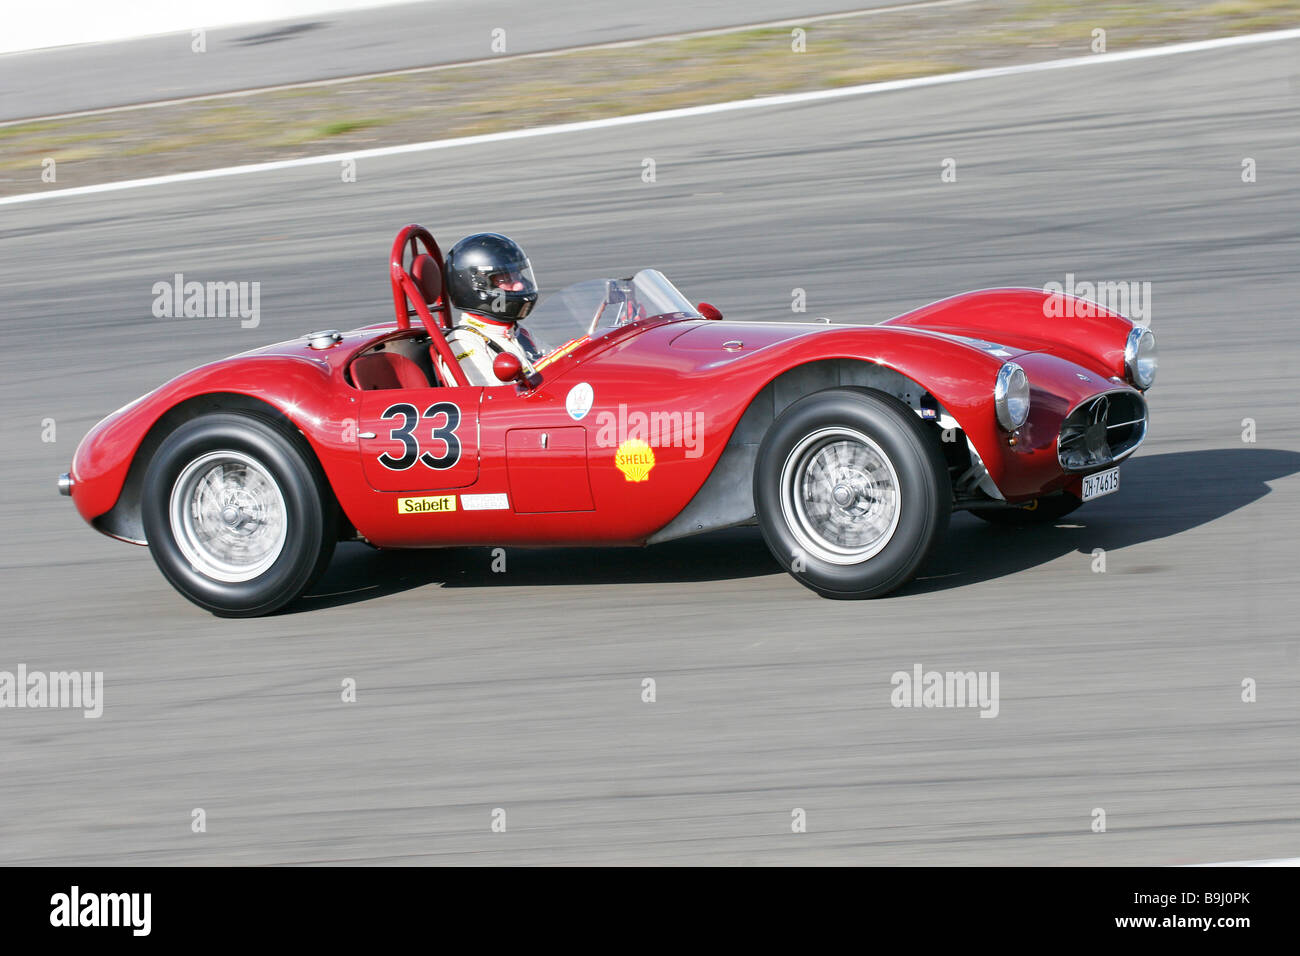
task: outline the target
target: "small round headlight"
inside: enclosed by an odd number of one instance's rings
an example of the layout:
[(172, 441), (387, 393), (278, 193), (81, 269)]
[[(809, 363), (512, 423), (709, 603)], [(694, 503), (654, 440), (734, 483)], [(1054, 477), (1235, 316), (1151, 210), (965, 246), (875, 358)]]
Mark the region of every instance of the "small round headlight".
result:
[(1014, 431), (1022, 426), (1028, 418), (1030, 403), (1030, 390), (1026, 372), (1014, 362), (1007, 362), (1000, 368), (995, 385), (994, 396), (996, 417), (1002, 428), (1008, 431)]
[(1155, 335), (1148, 329), (1136, 325), (1128, 335), (1125, 348), (1125, 367), (1131, 382), (1137, 387), (1144, 390), (1150, 388), (1154, 381), (1158, 367), (1158, 360)]

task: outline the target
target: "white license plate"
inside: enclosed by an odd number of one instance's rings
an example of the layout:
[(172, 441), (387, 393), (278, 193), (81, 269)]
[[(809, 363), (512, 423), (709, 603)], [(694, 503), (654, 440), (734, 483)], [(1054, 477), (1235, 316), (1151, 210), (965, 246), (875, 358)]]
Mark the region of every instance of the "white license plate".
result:
[(1115, 467), (1108, 470), (1084, 477), (1082, 484), (1082, 501), (1087, 501), (1113, 493), (1119, 489), (1119, 468)]

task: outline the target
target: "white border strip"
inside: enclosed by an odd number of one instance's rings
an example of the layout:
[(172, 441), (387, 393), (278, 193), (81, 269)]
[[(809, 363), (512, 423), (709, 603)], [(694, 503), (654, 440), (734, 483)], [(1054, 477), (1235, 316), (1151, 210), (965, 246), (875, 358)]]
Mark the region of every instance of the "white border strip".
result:
[(0, 206), (154, 186), (181, 183), (358, 160), (610, 128), (758, 108), (803, 104), (865, 95), (999, 77), (1154, 58), (1272, 42), (1300, 39), (1300, 28), (1108, 53), (882, 82), (825, 90), (759, 97), (735, 101), (433, 141), (238, 166), (180, 173), (0, 198)]
[(1300, 866), (1300, 858), (1283, 858), (1277, 859), (1220, 862), (1216, 863), (1191, 864), (1192, 867), (1295, 867)]

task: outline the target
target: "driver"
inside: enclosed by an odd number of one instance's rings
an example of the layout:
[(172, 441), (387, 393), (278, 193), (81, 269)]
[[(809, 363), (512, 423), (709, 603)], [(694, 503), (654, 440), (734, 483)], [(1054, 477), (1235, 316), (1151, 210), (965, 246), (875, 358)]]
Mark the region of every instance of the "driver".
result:
[[(542, 355), (542, 350), (519, 324), (531, 311), (538, 298), (538, 290), (529, 260), (517, 243), (502, 235), (491, 233), (479, 233), (461, 239), (447, 253), (444, 266), (445, 284), (450, 302), (462, 312), (461, 320), (447, 335), (447, 342), (471, 385), (499, 385), (493, 371), (493, 360), (501, 352), (510, 352), (518, 357), (526, 370)], [(448, 384), (456, 381), (440, 362), (439, 373)]]

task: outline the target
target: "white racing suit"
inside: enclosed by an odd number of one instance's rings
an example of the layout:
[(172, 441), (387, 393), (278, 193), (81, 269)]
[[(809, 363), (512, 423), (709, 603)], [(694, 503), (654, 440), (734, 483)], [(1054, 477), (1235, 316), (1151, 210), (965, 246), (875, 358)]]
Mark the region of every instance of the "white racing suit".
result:
[[(497, 385), (501, 384), (493, 372), (493, 362), (500, 352), (510, 352), (520, 359), (526, 370), (543, 354), (524, 328), (513, 322), (497, 322), (467, 311), (461, 315), (461, 321), (446, 335), (446, 340), (471, 386)], [(448, 386), (456, 383), (455, 379), (440, 359), (438, 365), (439, 376)]]

